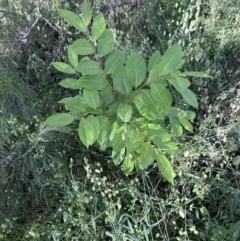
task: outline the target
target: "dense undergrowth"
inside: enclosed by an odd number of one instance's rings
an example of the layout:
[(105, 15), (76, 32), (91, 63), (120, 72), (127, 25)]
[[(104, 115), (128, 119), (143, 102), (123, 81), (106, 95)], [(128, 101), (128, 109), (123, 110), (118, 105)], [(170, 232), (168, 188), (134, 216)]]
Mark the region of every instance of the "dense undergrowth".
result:
[[(39, 2), (33, 1), (2, 1), (0, 3), (0, 27), (3, 34), (0, 40), (0, 65), (1, 71), (0, 110), (0, 152), (1, 156), (0, 167), (0, 240), (159, 240), (238, 240), (240, 229), (238, 222), (240, 217), (240, 182), (239, 178), (240, 150), (239, 128), (240, 96), (239, 82), (240, 78), (239, 66), (240, 48), (240, 17), (237, 0), (205, 1), (198, 0), (186, 1), (92, 1), (93, 12), (103, 12), (109, 26), (114, 29), (118, 48), (130, 51), (139, 51), (147, 59), (156, 49), (163, 53), (171, 44), (180, 43), (184, 51), (184, 70), (202, 71), (214, 76), (212, 80), (192, 78), (192, 89), (197, 94), (200, 105), (194, 123), (194, 134), (185, 133), (180, 139), (175, 140), (179, 147), (179, 152), (170, 158), (176, 175), (174, 187), (164, 180), (158, 170), (157, 166), (153, 166), (146, 170), (126, 177), (119, 168), (113, 165), (109, 153), (100, 153), (93, 148), (87, 150), (79, 141), (76, 132), (68, 128), (55, 128), (45, 127), (40, 124), (51, 114), (62, 111), (57, 102), (60, 98), (76, 94), (72, 91), (64, 90), (57, 84), (64, 76), (56, 71), (50, 64), (54, 61), (66, 61), (66, 46), (79, 37), (79, 33), (65, 23), (58, 14), (57, 8), (69, 9), (80, 14), (81, 3), (57, 0)], [(173, 90), (174, 102), (187, 109), (177, 94)]]

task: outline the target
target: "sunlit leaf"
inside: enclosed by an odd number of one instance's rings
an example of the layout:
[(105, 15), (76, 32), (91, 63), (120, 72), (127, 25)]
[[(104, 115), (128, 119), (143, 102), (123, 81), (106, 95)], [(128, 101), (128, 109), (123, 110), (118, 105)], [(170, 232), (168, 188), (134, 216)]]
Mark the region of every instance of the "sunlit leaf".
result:
[(120, 104), (117, 110), (117, 116), (119, 119), (120, 120), (124, 122), (128, 122), (131, 119), (132, 115), (132, 106), (124, 103), (122, 104)]
[(114, 37), (113, 33), (111, 29), (106, 29), (103, 33), (98, 39), (97, 51), (100, 58), (101, 57), (102, 57), (109, 53), (110, 53), (114, 46)]
[(142, 169), (144, 169), (153, 164), (153, 163), (155, 159), (155, 153), (153, 148), (148, 142), (144, 142), (146, 143), (143, 143), (141, 149), (140, 148), (141, 153), (140, 156), (140, 160), (139, 167)]
[(86, 28), (83, 21), (74, 13), (68, 10), (60, 9), (59, 12), (60, 16), (69, 24), (77, 29), (82, 32), (86, 32)]
[(173, 185), (174, 185), (174, 177), (175, 175), (172, 167), (169, 161), (166, 157), (165, 155), (161, 154), (161, 152), (159, 151), (155, 151), (157, 161), (159, 169), (165, 179)]
[(142, 56), (138, 53), (132, 53), (128, 58), (126, 62), (126, 72), (127, 76), (134, 87), (138, 87), (144, 80), (146, 75), (146, 64)]
[(58, 71), (70, 74), (74, 74), (75, 72), (75, 70), (69, 65), (65, 63), (61, 62), (54, 62), (53, 65)]
[(83, 118), (80, 120), (79, 127), (78, 131), (79, 137), (81, 141), (87, 148), (94, 143), (97, 139), (100, 133), (100, 126), (98, 118), (92, 115), (90, 115), (86, 118)]
[(72, 45), (71, 46), (71, 50), (75, 52), (76, 54), (81, 55), (89, 55), (94, 53), (94, 49), (92, 44), (89, 40), (83, 39), (79, 39), (75, 41), (74, 41)]
[(99, 14), (94, 18), (92, 28), (92, 35), (93, 39), (97, 40), (103, 33), (105, 31), (106, 27), (106, 22), (102, 13)]
[(176, 137), (180, 137), (183, 133), (183, 129), (181, 125), (177, 119), (172, 117), (169, 118), (169, 119), (171, 126), (172, 129), (174, 134)]
[(75, 117), (72, 115), (68, 113), (56, 113), (58, 114), (54, 114), (47, 118), (43, 123), (45, 125), (47, 125), (55, 127), (62, 127), (66, 126), (70, 124), (74, 121)]
[(193, 132), (193, 126), (192, 125), (187, 119), (183, 118), (179, 118), (179, 121), (185, 129), (191, 132)]

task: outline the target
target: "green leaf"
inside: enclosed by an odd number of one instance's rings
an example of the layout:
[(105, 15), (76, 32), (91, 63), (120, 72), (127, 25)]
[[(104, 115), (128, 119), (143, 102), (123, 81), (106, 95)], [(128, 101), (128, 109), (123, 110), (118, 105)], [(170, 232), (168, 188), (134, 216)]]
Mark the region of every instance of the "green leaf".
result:
[(169, 117), (171, 127), (175, 136), (178, 137), (180, 137), (183, 133), (183, 129), (181, 125), (177, 119), (172, 117)]
[(142, 145), (144, 141), (144, 137), (140, 131), (141, 130), (136, 129), (133, 127), (129, 125), (126, 125), (128, 126), (124, 129), (125, 133), (125, 140), (127, 151), (128, 155), (129, 154), (134, 151), (141, 150)]
[(67, 108), (71, 113), (76, 114), (85, 113), (91, 110), (84, 100), (81, 100), (75, 97), (67, 97), (65, 98), (64, 98), (57, 102), (60, 103), (65, 104)]
[(162, 57), (162, 59), (159, 66), (159, 75), (162, 76), (167, 75), (171, 72), (173, 71), (174, 72), (177, 70), (181, 63), (182, 57), (182, 49), (180, 45), (179, 44), (175, 44), (168, 48)]
[(66, 22), (80, 31), (85, 33), (86, 32), (86, 28), (83, 21), (74, 13), (68, 10), (60, 9), (59, 12), (60, 15)]
[(71, 44), (71, 48), (76, 54), (81, 55), (89, 55), (94, 53), (94, 49), (92, 43), (89, 41), (85, 39), (79, 39), (75, 41), (74, 41), (72, 45)]
[(205, 73), (201, 72), (184, 72), (179, 75), (183, 76), (187, 76), (185, 75), (189, 76), (203, 78), (213, 78), (213, 77)]
[(159, 149), (163, 150), (169, 153), (173, 153), (178, 150), (178, 149), (177, 145), (173, 142), (171, 141), (171, 137), (169, 133), (164, 128), (159, 125), (150, 123), (150, 124), (147, 125), (147, 132), (148, 137), (158, 148)]
[(120, 164), (123, 160), (125, 156), (125, 148), (123, 148), (119, 151), (114, 151), (113, 149), (112, 153), (111, 157), (112, 156), (113, 163), (116, 165)]
[(198, 108), (198, 102), (196, 96), (191, 90), (187, 89), (182, 92), (181, 93), (182, 96), (186, 103), (196, 108)]
[(72, 115), (68, 113), (56, 113), (58, 114), (54, 114), (47, 118), (43, 123), (45, 125), (47, 125), (55, 127), (62, 127), (66, 126), (70, 124), (74, 121), (75, 117)]
[(66, 78), (59, 82), (59, 86), (60, 85), (65, 88), (74, 89), (78, 89), (82, 88), (81, 84), (79, 84), (79, 81), (75, 79), (70, 78)]
[(127, 177), (131, 172), (132, 174), (132, 172), (134, 168), (134, 162), (132, 154), (128, 154), (130, 155), (125, 156), (122, 167), (124, 173)]
[(155, 102), (151, 96), (151, 94), (150, 90), (141, 90), (140, 94), (134, 97), (134, 103), (138, 110), (141, 115), (149, 120), (155, 120), (161, 117), (162, 114), (161, 113), (157, 107)]
[(97, 139), (100, 133), (100, 126), (98, 118), (92, 115), (90, 115), (86, 118), (83, 118), (80, 120), (79, 127), (78, 131), (79, 137), (81, 141), (87, 148), (94, 143)]
[(107, 104), (108, 104), (108, 105), (114, 101), (113, 94), (112, 86), (111, 85), (107, 85), (105, 88), (100, 91), (101, 100)]
[(148, 67), (148, 71), (149, 71), (155, 66), (159, 67), (161, 59), (161, 56), (159, 51), (155, 51), (152, 55), (149, 61)]
[(187, 89), (190, 85), (190, 81), (188, 79), (180, 77), (181, 76), (175, 76), (171, 78), (168, 78), (168, 82), (180, 93), (181, 93)]
[(168, 112), (172, 104), (172, 95), (163, 85), (156, 83), (151, 83), (150, 85), (151, 91), (151, 95), (152, 97), (159, 107), (159, 109), (163, 111), (165, 115)]
[(122, 104), (120, 104), (117, 110), (117, 117), (118, 117), (120, 121), (127, 122), (131, 119), (132, 115), (132, 106), (124, 103)]
[(99, 107), (100, 103), (100, 99), (99, 94), (97, 90), (92, 90), (84, 89), (84, 97), (86, 101), (87, 104), (91, 107), (96, 110)]
[(169, 161), (166, 157), (167, 156), (162, 155), (160, 151), (155, 151), (157, 161), (159, 169), (165, 179), (173, 185), (174, 185), (174, 177), (175, 175), (172, 167)]
[(142, 56), (138, 53), (132, 53), (128, 58), (126, 64), (126, 73), (130, 81), (135, 88), (136, 88), (144, 81), (146, 74), (146, 64)]
[(190, 132), (193, 132), (193, 126), (192, 125), (187, 119), (183, 118), (179, 118), (179, 122), (181, 123), (184, 128)]
[(98, 115), (97, 117), (99, 121), (100, 127), (100, 134), (97, 140), (98, 144), (100, 145), (100, 149), (101, 151), (105, 151), (109, 146), (110, 145), (109, 140), (110, 142), (109, 138), (111, 131), (111, 127), (110, 123), (109, 118), (103, 115)]
[(75, 51), (71, 48), (71, 45), (68, 49), (68, 57), (69, 61), (74, 68), (77, 66), (78, 62), (78, 56)]
[(116, 50), (114, 51), (110, 54), (109, 55), (105, 63), (105, 70), (107, 74), (114, 73), (114, 72), (117, 68), (118, 67), (123, 65), (125, 61), (126, 56), (125, 51)]
[(100, 73), (101, 71), (100, 67), (99, 66), (96, 61), (90, 60), (84, 60), (86, 61), (82, 61), (75, 67), (76, 71), (78, 71), (83, 75), (96, 75)]
[(78, 82), (78, 84), (82, 87), (86, 88), (90, 90), (100, 90), (105, 88), (107, 84), (107, 83), (106, 79), (105, 79), (103, 74), (98, 74), (96, 75), (85, 75), (80, 78)]
[(92, 16), (92, 12), (91, 7), (88, 1), (84, 1), (83, 8), (82, 13), (83, 11), (83, 21), (86, 27), (87, 26), (88, 26), (91, 20)]
[(59, 62), (54, 62), (53, 65), (58, 71), (70, 74), (74, 74), (75, 72), (75, 70), (69, 65), (65, 63)]
[(102, 57), (109, 53), (113, 49), (114, 45), (114, 38), (112, 30), (108, 29), (107, 28), (99, 38), (98, 37), (98, 42), (97, 49), (99, 57)]
[(119, 66), (114, 73), (113, 78), (113, 88), (118, 91), (122, 94), (127, 96), (128, 95), (132, 92), (132, 85), (128, 78), (126, 74), (126, 68), (122, 66)]
[(142, 144), (140, 157), (140, 161), (139, 166), (142, 170), (153, 164), (153, 163), (155, 159), (155, 155), (153, 147), (147, 142), (146, 142)]
[(95, 17), (93, 21), (92, 28), (92, 35), (93, 39), (97, 40), (103, 33), (105, 31), (106, 27), (106, 23), (104, 17), (102, 13), (101, 13)]
[(112, 143), (112, 145), (114, 152), (117, 152), (125, 148), (125, 140), (124, 131), (124, 127), (123, 125), (119, 125), (118, 122), (114, 122), (113, 125), (113, 127), (110, 136), (110, 140)]

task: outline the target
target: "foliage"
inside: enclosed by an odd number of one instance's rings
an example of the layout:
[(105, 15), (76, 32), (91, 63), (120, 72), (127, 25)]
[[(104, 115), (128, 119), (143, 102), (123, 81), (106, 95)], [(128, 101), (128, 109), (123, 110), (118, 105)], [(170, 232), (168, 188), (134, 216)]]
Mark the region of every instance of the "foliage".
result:
[[(171, 93), (166, 87), (172, 86), (179, 92), (187, 104), (197, 108), (198, 104), (197, 99), (193, 92), (189, 89), (190, 83), (185, 77), (189, 76), (204, 77), (211, 77), (206, 74), (196, 72), (179, 72), (182, 61), (182, 48), (178, 45), (173, 45), (161, 56), (159, 51), (155, 51), (152, 55), (147, 66), (142, 56), (136, 52), (131, 53), (127, 58), (125, 52), (120, 50), (112, 50), (114, 46), (114, 38), (112, 30), (107, 28), (104, 17), (101, 13), (94, 18), (92, 26), (88, 26), (92, 17), (92, 11), (88, 2), (84, 2), (82, 19), (69, 10), (59, 10), (60, 15), (71, 25), (86, 35), (87, 39), (81, 38), (73, 42), (68, 49), (68, 59), (71, 65), (61, 62), (54, 62), (53, 66), (63, 73), (80, 75), (80, 79), (67, 78), (61, 81), (60, 85), (66, 88), (79, 90), (79, 94), (74, 97), (66, 97), (58, 102), (65, 104), (70, 113), (53, 114), (43, 124), (59, 127), (71, 124), (75, 118), (80, 118), (78, 133), (81, 141), (87, 148), (96, 142), (100, 150), (105, 151), (108, 147), (112, 147), (112, 157), (115, 164), (123, 163), (123, 171), (128, 175), (133, 171), (134, 167), (138, 170), (148, 168), (156, 158), (160, 170), (166, 179), (173, 184), (174, 174), (171, 165), (166, 156), (176, 151), (177, 147), (175, 143), (171, 141), (171, 136), (163, 123), (167, 117), (176, 136), (182, 136), (182, 126), (190, 132), (194, 129), (190, 123), (195, 117), (194, 112), (186, 111), (172, 106), (173, 98)], [(78, 62), (78, 55), (85, 56)], [(87, 56), (92, 56), (93, 61)]]

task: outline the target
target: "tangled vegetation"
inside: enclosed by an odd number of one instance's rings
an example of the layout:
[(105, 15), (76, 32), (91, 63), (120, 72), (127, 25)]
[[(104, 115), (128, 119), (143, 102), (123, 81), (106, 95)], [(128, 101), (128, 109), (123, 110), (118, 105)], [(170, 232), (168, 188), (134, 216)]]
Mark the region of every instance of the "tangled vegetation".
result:
[[(112, 29), (115, 43), (115, 48), (129, 56), (134, 52), (145, 59), (147, 63), (151, 61), (151, 56), (158, 51), (162, 54), (175, 46), (181, 46), (184, 60), (179, 67), (182, 72), (192, 71), (206, 73), (213, 79), (190, 76), (191, 90), (196, 95), (199, 106), (197, 110), (193, 108), (195, 102), (186, 103), (180, 91), (172, 84), (167, 87), (172, 99), (171, 104), (189, 113), (195, 110), (196, 116), (192, 121), (192, 133), (183, 131), (181, 136), (177, 138), (170, 124), (166, 123), (165, 127), (178, 147), (176, 152), (168, 154), (168, 159), (175, 173), (174, 186), (167, 182), (168, 178), (160, 173), (157, 163), (146, 165), (144, 170), (125, 172), (130, 175), (125, 176), (121, 168), (113, 163), (111, 150), (93, 145), (87, 149), (94, 141), (78, 140), (78, 124), (74, 122), (70, 126), (60, 127), (50, 127), (42, 124), (48, 117), (57, 113), (66, 112), (65, 106), (57, 103), (61, 99), (72, 98), (79, 94), (79, 88), (62, 88), (59, 84), (64, 79), (70, 78), (68, 74), (57, 71), (54, 67), (55, 63), (69, 63), (68, 47), (78, 40), (83, 38), (82, 32), (71, 26), (60, 16), (59, 9), (68, 10), (86, 19), (82, 14), (83, 1), (48, 0), (50, 1), (0, 0), (0, 27), (2, 34), (0, 40), (0, 67), (1, 71), (0, 106), (0, 143), (0, 189), (1, 193), (0, 206), (0, 240), (114, 240), (118, 241), (125, 240), (204, 240), (214, 241), (223, 240), (239, 240), (240, 234), (240, 181), (239, 176), (240, 154), (240, 118), (239, 58), (240, 54), (240, 18), (238, 0), (205, 0), (165, 1), (155, 0), (89, 1), (93, 16), (103, 13), (107, 27)], [(129, 107), (118, 111), (117, 115), (125, 124)], [(103, 57), (103, 63), (108, 62), (108, 57)], [(115, 86), (115, 92), (122, 90)], [(137, 113), (137, 105), (133, 112)]]

